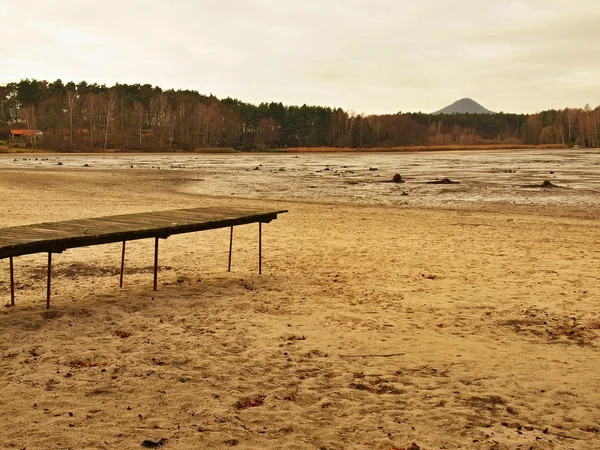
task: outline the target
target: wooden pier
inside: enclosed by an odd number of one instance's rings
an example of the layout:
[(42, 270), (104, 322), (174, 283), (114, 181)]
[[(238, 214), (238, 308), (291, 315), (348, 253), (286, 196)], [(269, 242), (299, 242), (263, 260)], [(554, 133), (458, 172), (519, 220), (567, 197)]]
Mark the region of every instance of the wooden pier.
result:
[(111, 243), (122, 242), (120, 283), (122, 287), (125, 255), (125, 245), (127, 241), (151, 238), (155, 238), (154, 269), (154, 289), (157, 289), (159, 239), (165, 239), (172, 235), (230, 227), (229, 260), (227, 270), (231, 270), (231, 256), (233, 240), (233, 227), (241, 225), (255, 223), (259, 223), (258, 238), (259, 242), (258, 261), (259, 274), (262, 273), (262, 224), (270, 222), (288, 210), (271, 211), (239, 208), (195, 208), (166, 211), (161, 211), (44, 223), (5, 228), (0, 228), (0, 259), (10, 258), (10, 284), (11, 306), (15, 304), (14, 270), (13, 257), (37, 253), (48, 253), (46, 308), (50, 308), (52, 264), (52, 253), (61, 253), (68, 249), (73, 248)]

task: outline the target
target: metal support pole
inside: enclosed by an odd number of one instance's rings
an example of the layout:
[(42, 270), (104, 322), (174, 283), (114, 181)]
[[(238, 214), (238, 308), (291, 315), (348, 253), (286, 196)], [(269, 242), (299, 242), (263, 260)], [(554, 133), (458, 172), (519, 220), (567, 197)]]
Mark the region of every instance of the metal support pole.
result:
[(262, 273), (262, 222), (259, 222), (259, 275), (263, 274)]
[(9, 264), (10, 262), (10, 288), (11, 302), (11, 306), (15, 306), (15, 294), (14, 289), (15, 291), (14, 282), (14, 272), (13, 257), (10, 257)]
[(47, 294), (46, 309), (50, 309), (51, 288), (52, 263), (52, 254), (50, 251), (48, 254), (48, 264), (47, 285)]
[(120, 281), (120, 286), (122, 289), (123, 285), (124, 267), (125, 257), (125, 253), (126, 241), (123, 241), (122, 248), (121, 262)]
[(153, 289), (157, 291), (157, 283), (158, 263), (158, 255), (159, 239), (157, 236), (155, 239), (155, 243), (154, 264), (154, 280)]
[(232, 251), (233, 233), (233, 229), (234, 227), (232, 225), (230, 232), (230, 238), (229, 251), (228, 268), (228, 272), (231, 272)]

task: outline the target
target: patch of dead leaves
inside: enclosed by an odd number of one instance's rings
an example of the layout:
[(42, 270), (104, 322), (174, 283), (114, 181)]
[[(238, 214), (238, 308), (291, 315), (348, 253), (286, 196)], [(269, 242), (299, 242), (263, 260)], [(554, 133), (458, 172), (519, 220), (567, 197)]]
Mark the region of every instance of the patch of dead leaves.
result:
[(259, 395), (257, 396), (244, 398), (237, 401), (235, 407), (236, 409), (241, 410), (259, 406), (263, 405), (266, 397), (265, 395)]
[(86, 368), (99, 367), (105, 367), (109, 364), (107, 362), (103, 362), (84, 360), (73, 360), (68, 363), (69, 368), (70, 367), (76, 369)]
[(116, 330), (114, 333), (116, 336), (124, 339), (129, 337), (133, 334), (131, 332)]

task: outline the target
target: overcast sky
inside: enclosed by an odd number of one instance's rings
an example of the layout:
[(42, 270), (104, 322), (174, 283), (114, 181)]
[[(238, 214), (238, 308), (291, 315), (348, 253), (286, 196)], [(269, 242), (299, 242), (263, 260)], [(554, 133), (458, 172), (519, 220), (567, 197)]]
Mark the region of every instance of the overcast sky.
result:
[(340, 0), (140, 0), (31, 0), (22, 5), (10, 0), (0, 0), (0, 11), (3, 17), (0, 44), (0, 84), (25, 78), (102, 83), (148, 83), (166, 88), (193, 89), (220, 97), (232, 96), (248, 102), (279, 101), (288, 104), (314, 104), (340, 107), (360, 113), (394, 113), (400, 111), (433, 112), (462, 97), (471, 97), (493, 111), (534, 113), (543, 109), (600, 105), (600, 0)]

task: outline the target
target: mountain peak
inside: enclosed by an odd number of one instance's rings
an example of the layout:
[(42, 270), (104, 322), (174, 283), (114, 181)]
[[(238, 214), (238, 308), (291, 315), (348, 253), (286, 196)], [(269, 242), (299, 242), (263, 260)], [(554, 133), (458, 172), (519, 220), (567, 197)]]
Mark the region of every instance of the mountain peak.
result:
[(440, 114), (462, 114), (466, 113), (477, 114), (493, 114), (495, 113), (487, 109), (480, 104), (473, 100), (469, 98), (464, 98), (459, 100), (458, 100), (442, 109), (433, 113), (433, 115)]

